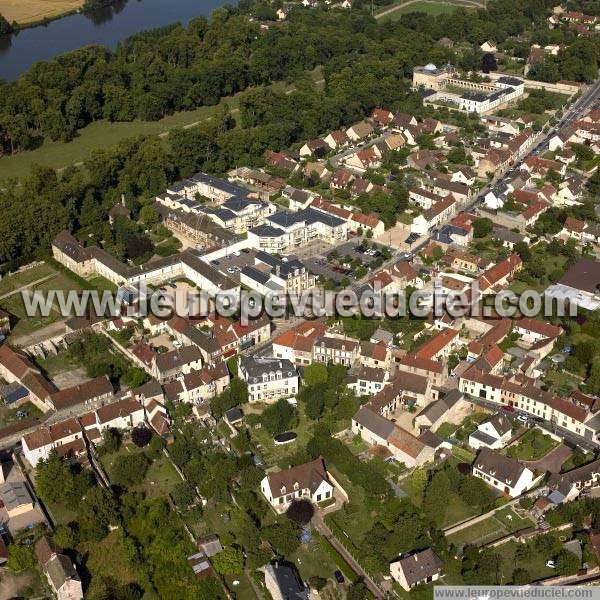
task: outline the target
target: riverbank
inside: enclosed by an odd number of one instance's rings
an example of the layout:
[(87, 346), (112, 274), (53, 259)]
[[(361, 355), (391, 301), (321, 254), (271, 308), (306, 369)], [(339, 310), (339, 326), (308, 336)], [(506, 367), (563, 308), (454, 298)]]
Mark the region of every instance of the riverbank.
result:
[(46, 24), (53, 20), (72, 14), (79, 12), (84, 4), (84, 0), (0, 0), (0, 12), (10, 24), (16, 23), (18, 30)]

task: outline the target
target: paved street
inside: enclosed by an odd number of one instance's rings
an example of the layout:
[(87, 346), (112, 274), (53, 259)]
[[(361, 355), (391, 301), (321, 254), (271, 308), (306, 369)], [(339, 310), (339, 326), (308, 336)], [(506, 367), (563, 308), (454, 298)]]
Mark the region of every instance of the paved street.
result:
[(560, 473), (561, 468), (564, 463), (572, 453), (572, 450), (563, 444), (561, 444), (541, 459), (536, 461), (522, 461), (530, 467), (540, 471), (548, 471), (551, 473)]
[(332, 545), (343, 557), (353, 570), (363, 581), (368, 590), (374, 595), (376, 599), (383, 599), (384, 595), (378, 586), (362, 568), (359, 564), (340, 542), (339, 542), (330, 529), (323, 520), (321, 514), (317, 512), (313, 518), (313, 523), (315, 527)]

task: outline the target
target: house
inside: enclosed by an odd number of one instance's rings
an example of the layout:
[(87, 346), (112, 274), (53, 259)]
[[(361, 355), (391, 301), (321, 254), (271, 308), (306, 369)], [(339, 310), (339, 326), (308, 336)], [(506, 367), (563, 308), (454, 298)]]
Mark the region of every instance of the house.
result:
[(515, 321), (513, 331), (521, 336), (522, 341), (527, 344), (532, 345), (543, 340), (548, 339), (553, 340), (559, 337), (563, 332), (562, 327), (553, 325), (547, 322), (531, 318), (524, 317)]
[(317, 339), (325, 334), (326, 326), (323, 322), (317, 321), (304, 321), (298, 325), (275, 337), (272, 342), (272, 350), (274, 358), (289, 359), (292, 363), (305, 365), (312, 363), (313, 349), (314, 344)]
[(84, 599), (81, 580), (70, 558), (59, 552), (51, 538), (44, 534), (35, 544), (34, 548), (35, 554), (42, 570), (46, 576), (49, 584), (56, 596), (58, 600), (71, 600)]
[(359, 354), (359, 342), (355, 340), (324, 335), (316, 339), (313, 348), (313, 359), (315, 362), (339, 364), (348, 367), (352, 366), (358, 358)]
[(452, 218), (457, 213), (457, 205), (456, 200), (452, 194), (448, 194), (446, 197), (432, 205), (432, 207), (413, 219), (411, 226), (411, 232), (421, 235), (426, 235), (429, 231)]
[(488, 53), (496, 53), (497, 51), (497, 47), (495, 42), (491, 40), (486, 41), (480, 45), (480, 48), (483, 52)]
[(27, 486), (24, 481), (8, 481), (0, 484), (0, 496), (9, 519), (23, 515), (33, 510), (34, 506), (34, 499)]
[(126, 207), (124, 194), (121, 198), (121, 201), (114, 205), (108, 212), (109, 221), (110, 225), (113, 225), (116, 218), (121, 217), (128, 219), (131, 217), (131, 211)]
[(530, 244), (530, 239), (527, 235), (507, 229), (498, 227), (494, 229), (492, 236), (493, 240), (501, 243), (503, 247), (514, 251), (515, 244), (522, 243)]
[(265, 586), (274, 600), (308, 600), (309, 596), (309, 589), (302, 581), (294, 565), (287, 562), (276, 562), (268, 565), (264, 568)]
[(126, 398), (101, 407), (96, 410), (98, 428), (101, 432), (108, 428), (112, 429), (129, 430), (145, 422), (145, 414), (144, 407), (136, 400), (130, 398)]
[(353, 125), (346, 130), (346, 134), (351, 141), (356, 142), (364, 139), (370, 136), (375, 132), (372, 125), (366, 121), (362, 121)]
[(289, 155), (282, 152), (274, 152), (268, 149), (265, 153), (265, 161), (267, 165), (278, 168), (289, 173), (293, 173), (297, 171), (299, 167), (299, 163)]
[(463, 394), (456, 389), (452, 389), (446, 393), (443, 397), (428, 404), (415, 416), (414, 425), (420, 434), (428, 430), (435, 431), (443, 422), (458, 423), (462, 420), (467, 403), (464, 399)]
[(422, 279), (417, 272), (408, 261), (400, 261), (393, 265), (389, 272), (391, 277), (397, 290), (401, 291), (410, 286), (416, 289), (420, 289), (424, 283)]
[(581, 259), (573, 265), (558, 282), (549, 286), (545, 291), (546, 296), (561, 300), (568, 299), (570, 303), (589, 310), (597, 310), (600, 306), (600, 262), (595, 261), (588, 259)]
[(53, 450), (60, 456), (65, 457), (85, 453), (86, 450), (81, 423), (75, 418), (70, 418), (48, 426), (44, 425), (38, 429), (23, 436), (21, 441), (24, 455), (28, 462), (35, 467), (41, 459), (47, 460)]
[(433, 205), (443, 200), (443, 197), (426, 189), (417, 187), (409, 189), (409, 200), (426, 210), (430, 209)]
[(468, 442), (470, 446), (476, 450), (484, 447), (495, 450), (503, 448), (511, 437), (512, 428), (511, 423), (507, 417), (501, 413), (498, 413), (491, 418), (479, 424), (476, 430), (470, 434)]
[(409, 591), (417, 585), (429, 583), (438, 580), (443, 566), (441, 559), (435, 553), (431, 548), (413, 552), (403, 556), (390, 564), (390, 573), (392, 577), (404, 590)]
[(374, 238), (380, 238), (385, 232), (385, 225), (377, 213), (366, 214), (361, 212), (353, 212), (350, 218), (349, 225), (349, 231), (358, 233), (360, 229), (364, 233), (371, 232)]
[(381, 157), (381, 153), (376, 146), (371, 146), (348, 156), (345, 160), (346, 165), (353, 168), (361, 173), (370, 168), (378, 168), (381, 164), (382, 160)]
[(393, 113), (389, 111), (384, 109), (377, 108), (372, 111), (371, 119), (380, 127), (385, 129), (391, 124), (394, 117)]
[(264, 477), (261, 483), (261, 491), (269, 503), (279, 512), (284, 512), (293, 500), (300, 499), (308, 499), (315, 503), (333, 498), (334, 488), (329, 477), (323, 458), (318, 458), (312, 461), (283, 470), (269, 473)]
[(389, 372), (385, 369), (374, 367), (362, 366), (356, 374), (348, 376), (348, 382), (347, 386), (354, 391), (357, 396), (372, 396), (380, 391), (386, 384), (389, 379)]
[(289, 398), (294, 396), (298, 393), (299, 385), (299, 376), (293, 363), (287, 359), (242, 357), (239, 364), (239, 375), (248, 385), (249, 402), (274, 402), (282, 398)]
[(324, 140), (332, 150), (348, 146), (351, 142), (345, 131), (341, 130), (337, 130), (330, 133), (324, 138)]
[(442, 361), (434, 360), (420, 357), (412, 353), (396, 359), (396, 366), (398, 371), (420, 375), (427, 378), (435, 386), (440, 387), (446, 382), (448, 375), (446, 367)]
[(497, 489), (513, 498), (517, 497), (533, 487), (536, 482), (533, 472), (515, 459), (508, 457), (488, 448), (482, 448), (479, 452), (473, 464), (472, 471), (474, 476), (484, 480), (489, 485)]
[(480, 159), (477, 168), (477, 175), (481, 178), (487, 178), (506, 169), (513, 159), (511, 152), (506, 149), (491, 148), (484, 157)]
[(195, 345), (191, 345), (163, 353), (156, 354), (153, 360), (152, 371), (152, 375), (161, 382), (165, 382), (174, 379), (182, 374), (188, 373), (192, 370), (199, 370), (202, 366), (202, 354), (199, 348)]
[(496, 290), (504, 288), (512, 279), (515, 273), (522, 269), (522, 261), (518, 255), (514, 253), (487, 270), (477, 278), (481, 293), (490, 293)]
[(354, 178), (354, 174), (350, 171), (346, 169), (336, 169), (333, 173), (329, 183), (331, 189), (335, 189), (338, 190), (347, 188)]
[(305, 157), (314, 156), (318, 158), (323, 158), (331, 149), (328, 143), (323, 139), (319, 138), (307, 141), (300, 149), (299, 152), (300, 157), (307, 158)]
[(52, 393), (49, 398), (48, 402), (56, 411), (67, 409), (81, 404), (86, 405), (107, 400), (113, 396), (113, 387), (108, 376), (101, 376), (89, 381)]
[(548, 481), (548, 489), (558, 491), (568, 500), (572, 500), (576, 498), (583, 489), (597, 488), (600, 484), (600, 458), (587, 464), (576, 468), (561, 474), (552, 474)]
[(429, 360), (438, 360), (442, 358), (447, 358), (456, 346), (459, 341), (459, 331), (451, 328), (445, 328), (426, 342), (417, 350), (416, 355), (417, 358)]

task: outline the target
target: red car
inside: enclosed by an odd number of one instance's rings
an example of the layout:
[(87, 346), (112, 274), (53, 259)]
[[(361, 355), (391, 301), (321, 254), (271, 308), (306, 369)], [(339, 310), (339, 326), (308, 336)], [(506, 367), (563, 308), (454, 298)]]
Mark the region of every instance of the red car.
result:
[(512, 413), (516, 411), (515, 410), (513, 406), (505, 405), (507, 406), (503, 406), (502, 408), (504, 411)]

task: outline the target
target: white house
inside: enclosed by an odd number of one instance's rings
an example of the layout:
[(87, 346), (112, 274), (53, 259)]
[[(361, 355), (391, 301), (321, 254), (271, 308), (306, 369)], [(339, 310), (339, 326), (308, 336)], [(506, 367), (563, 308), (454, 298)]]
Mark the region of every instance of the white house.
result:
[(488, 448), (482, 448), (479, 452), (472, 467), (472, 471), (474, 476), (484, 480), (489, 485), (514, 498), (519, 496), (532, 487), (535, 483), (534, 474), (531, 470), (523, 465), (517, 460), (503, 455)]
[(239, 363), (239, 375), (248, 385), (249, 402), (259, 401), (268, 402), (274, 402), (282, 398), (289, 398), (294, 396), (298, 393), (299, 383), (299, 377), (295, 366), (289, 359), (243, 357)]
[(504, 447), (511, 437), (512, 427), (508, 418), (500, 412), (490, 419), (479, 424), (477, 429), (469, 435), (469, 446), (477, 450), (485, 447), (496, 450)]
[(279, 512), (285, 511), (293, 500), (300, 499), (308, 499), (316, 503), (333, 498), (334, 488), (330, 481), (323, 458), (318, 458), (312, 461), (284, 470), (270, 473), (264, 477), (261, 483), (261, 491), (269, 503)]

